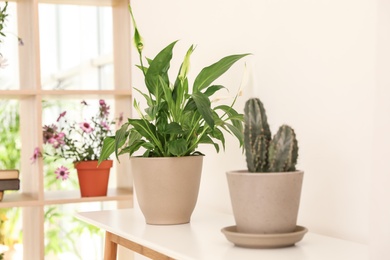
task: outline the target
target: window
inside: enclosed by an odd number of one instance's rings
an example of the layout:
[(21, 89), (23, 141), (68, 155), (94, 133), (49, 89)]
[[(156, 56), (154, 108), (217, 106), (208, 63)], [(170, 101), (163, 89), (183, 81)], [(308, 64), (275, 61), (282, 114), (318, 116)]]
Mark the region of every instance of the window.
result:
[[(18, 38), (8, 35), (0, 48), (2, 54), (7, 56), (9, 66), (0, 70), (0, 102), (10, 102), (16, 104), (20, 118), (18, 137), (20, 141), (15, 140), (15, 145), (20, 144), (20, 155), (21, 189), (14, 193), (6, 192), (0, 207), (4, 209), (15, 208), (21, 210), (19, 225), (22, 229), (23, 259), (49, 259), (54, 254), (59, 241), (49, 241), (56, 237), (63, 239), (70, 233), (75, 234), (84, 241), (96, 241), (95, 246), (101, 249), (96, 251), (96, 259), (101, 259), (102, 248), (99, 244), (102, 236), (99, 232), (76, 233), (82, 230), (88, 230), (71, 217), (74, 212), (132, 206), (132, 184), (128, 163), (123, 160), (112, 169), (110, 177), (110, 187), (107, 197), (81, 198), (78, 189), (69, 183), (55, 188), (47, 183), (50, 172), (50, 164), (41, 160), (32, 165), (30, 158), (35, 147), (42, 147), (42, 125), (53, 118), (62, 109), (81, 100), (96, 101), (102, 98), (111, 104), (113, 113), (123, 112), (125, 118), (131, 116), (130, 59), (130, 22), (128, 10), (128, 1), (122, 0), (51, 0), (44, 3), (28, 0), (9, 3), (9, 15), (7, 31), (14, 32), (23, 39), (24, 45), (18, 47)], [(63, 246), (70, 249), (57, 255), (57, 259), (82, 259), (83, 253), (77, 242), (70, 238)], [(89, 248), (90, 244), (83, 244), (81, 248)], [(53, 227), (59, 227), (60, 231), (55, 231)], [(0, 5), (4, 6), (4, 1), (0, 1)]]

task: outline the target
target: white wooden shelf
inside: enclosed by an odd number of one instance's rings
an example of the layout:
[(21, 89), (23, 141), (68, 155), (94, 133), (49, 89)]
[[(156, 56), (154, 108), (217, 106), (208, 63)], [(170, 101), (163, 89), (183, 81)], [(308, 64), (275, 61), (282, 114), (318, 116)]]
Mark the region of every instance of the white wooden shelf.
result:
[(80, 191), (77, 190), (73, 191), (67, 191), (45, 192), (44, 206), (45, 205), (60, 204), (77, 203), (103, 201), (133, 201), (133, 192), (131, 188), (113, 188), (108, 190), (107, 196), (94, 197), (80, 197)]
[(15, 192), (9, 193), (5, 191), (4, 190), (3, 199), (0, 203), (0, 208), (21, 207), (25, 207), (38, 206), (40, 205), (40, 201), (29, 194), (19, 192)]
[(119, 201), (127, 202), (132, 204), (133, 198), (133, 192), (132, 188), (109, 188), (106, 196), (90, 197), (80, 197), (80, 190), (64, 191), (55, 191), (45, 192), (43, 201), (28, 194), (20, 192), (9, 192), (9, 194), (6, 190), (4, 196), (3, 194), (3, 199), (0, 203), (0, 208), (21, 207), (30, 207), (37, 206), (56, 205), (77, 203), (94, 202)]
[(132, 94), (131, 90), (127, 89), (121, 90), (48, 90), (23, 89), (19, 90), (0, 90), (0, 95), (1, 99), (22, 99), (28, 97), (42, 96), (42, 98), (59, 98), (57, 97), (66, 98), (75, 98), (79, 99), (81, 96), (91, 98), (95, 98), (100, 97), (98, 98), (113, 97), (127, 97), (131, 98)]

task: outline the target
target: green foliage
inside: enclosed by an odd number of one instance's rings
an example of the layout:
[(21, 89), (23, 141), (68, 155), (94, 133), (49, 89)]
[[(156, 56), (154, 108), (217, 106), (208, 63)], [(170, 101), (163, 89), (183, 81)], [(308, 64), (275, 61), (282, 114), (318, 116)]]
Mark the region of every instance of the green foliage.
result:
[[(52, 157), (58, 159), (70, 159), (72, 162), (98, 160), (104, 139), (111, 133), (110, 126), (115, 125), (115, 121), (109, 121), (109, 106), (106, 105), (105, 101), (101, 99), (99, 102), (99, 109), (95, 116), (81, 122), (69, 121), (66, 118), (67, 111), (62, 112), (55, 123), (43, 126), (43, 138), (45, 146), (45, 157)], [(82, 100), (82, 108), (88, 106), (86, 102)]]
[[(82, 258), (79, 252), (78, 239), (85, 233), (89, 234), (90, 238), (92, 239), (96, 237), (103, 238), (103, 231), (96, 227), (85, 223), (80, 221), (76, 219), (70, 214), (65, 213), (63, 209), (59, 208), (62, 206), (50, 206), (45, 209), (45, 236), (46, 240), (45, 245), (45, 254), (46, 256), (51, 254), (55, 255), (59, 255), (64, 252), (71, 252), (77, 257), (81, 260)], [(96, 257), (91, 256), (94, 260)], [(90, 251), (96, 251), (95, 249)]]
[[(20, 169), (20, 158), (21, 146), (19, 133), (20, 125), (20, 120), (17, 102), (9, 101), (0, 101), (0, 169)], [(18, 224), (21, 214), (20, 208), (15, 207), (13, 208), (0, 208), (0, 243), (10, 246), (21, 240), (22, 232), (18, 228)]]
[[(195, 79), (192, 88), (188, 80), (188, 75), (190, 64), (190, 58), (194, 50), (194, 46), (190, 46), (184, 58), (174, 81), (170, 82), (169, 75), (170, 63), (173, 56), (173, 50), (178, 41), (172, 42), (157, 54), (154, 59), (146, 59), (142, 55), (144, 45), (135, 22), (135, 31), (134, 40), (139, 54), (140, 62), (139, 67), (143, 74), (147, 92), (143, 92), (139, 89), (135, 88), (146, 101), (147, 108), (142, 112), (138, 102), (134, 100), (134, 107), (139, 115), (140, 119), (130, 119), (116, 132), (115, 136), (106, 138), (99, 161), (102, 161), (115, 152), (116, 156), (123, 154), (132, 154), (142, 148), (145, 150), (143, 157), (176, 157), (192, 155), (199, 153), (197, 149), (199, 144), (212, 144), (218, 153), (221, 144), (225, 147), (224, 131), (236, 137), (241, 145), (243, 144), (242, 123), (244, 117), (233, 108), (237, 95), (230, 105), (222, 105), (213, 107), (210, 97), (225, 87), (218, 85), (212, 85), (214, 81), (224, 74), (233, 64), (249, 54), (232, 55), (225, 57), (211, 65), (202, 69)], [(134, 19), (130, 7), (130, 13)], [(144, 59), (148, 65), (144, 65)]]
[[(4, 6), (2, 9), (0, 6), (0, 35), (4, 37), (5, 37), (5, 34), (3, 33), (4, 25), (6, 19), (8, 15), (7, 12), (8, 2), (6, 1)], [(2, 41), (0, 37), (0, 39), (0, 44)]]
[(271, 132), (267, 120), (265, 109), (261, 101), (257, 98), (251, 98), (246, 103), (244, 112), (244, 122), (245, 126), (244, 135), (244, 142), (248, 171), (253, 172), (280, 172), (295, 171), (295, 166), (297, 162), (298, 154), (298, 146), (296, 136), (294, 130), (290, 127), (283, 124), (273, 138), (271, 138)]
[(20, 162), (20, 156), (21, 146), (19, 134), (20, 120), (18, 108), (18, 104), (14, 102), (10, 101), (8, 102), (0, 101), (0, 160), (0, 169), (14, 169), (19, 168)]

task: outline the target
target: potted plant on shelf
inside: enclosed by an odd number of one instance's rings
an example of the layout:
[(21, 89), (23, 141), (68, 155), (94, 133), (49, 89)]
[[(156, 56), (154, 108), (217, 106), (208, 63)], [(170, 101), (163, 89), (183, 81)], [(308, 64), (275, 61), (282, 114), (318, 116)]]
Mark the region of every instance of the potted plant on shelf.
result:
[[(225, 87), (218, 85), (212, 85), (214, 81), (222, 75), (236, 62), (248, 54), (233, 55), (225, 57), (213, 64), (201, 70), (191, 86), (187, 77), (189, 70), (191, 56), (194, 50), (194, 46), (189, 47), (174, 81), (170, 81), (168, 74), (176, 40), (160, 51), (153, 59), (146, 59), (148, 65), (145, 65), (142, 53), (144, 46), (130, 7), (130, 11), (135, 29), (134, 39), (141, 63), (138, 67), (143, 75), (146, 88), (146, 92), (136, 89), (146, 101), (147, 107), (143, 112), (138, 102), (134, 100), (134, 108), (138, 113), (139, 119), (131, 118), (112, 136), (105, 139), (100, 160), (104, 160), (115, 151), (116, 156), (123, 154), (129, 154), (137, 199), (141, 210), (148, 224), (180, 224), (189, 222), (197, 200), (203, 161), (202, 153), (197, 150), (200, 144), (212, 144), (218, 153), (221, 144), (225, 146), (224, 131), (235, 136), (242, 146), (242, 122), (243, 116), (233, 108), (237, 95), (230, 105), (220, 105), (212, 106), (211, 96)], [(132, 156), (137, 150), (143, 150), (142, 156)]]
[(294, 130), (289, 125), (282, 125), (273, 138), (267, 120), (266, 112), (262, 103), (258, 98), (253, 98), (246, 101), (244, 113), (244, 145), (248, 170), (244, 170), (227, 172), (227, 178), (232, 207), (236, 225), (222, 229), (227, 238), (238, 246), (251, 247), (278, 247), (289, 246), (300, 240), (306, 232), (306, 228), (297, 225), (297, 221), (303, 177), (303, 171), (295, 170), (298, 156), (298, 144)]
[[(106, 196), (107, 192), (110, 170), (113, 164), (113, 160), (104, 160), (98, 166), (98, 161), (105, 137), (111, 134), (110, 127), (116, 123), (109, 120), (109, 107), (104, 100), (99, 100), (99, 112), (89, 120), (85, 120), (81, 122), (69, 122), (66, 118), (66, 111), (62, 112), (57, 119), (56, 123), (43, 126), (43, 141), (46, 146), (45, 156), (53, 158), (55, 160), (62, 159), (71, 160), (77, 172), (80, 187), (81, 197)], [(56, 169), (55, 173), (58, 179), (67, 180), (70, 172), (66, 166), (61, 166)], [(34, 160), (41, 155), (37, 147), (32, 158)], [(85, 101), (81, 101), (83, 107), (88, 105)]]

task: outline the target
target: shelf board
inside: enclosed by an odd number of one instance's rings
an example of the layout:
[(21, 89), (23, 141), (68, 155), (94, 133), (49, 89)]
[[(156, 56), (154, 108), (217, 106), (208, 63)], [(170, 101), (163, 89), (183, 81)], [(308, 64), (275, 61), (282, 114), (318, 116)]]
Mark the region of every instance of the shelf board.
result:
[(3, 197), (3, 199), (0, 203), (0, 208), (20, 207), (35, 206), (39, 206), (40, 204), (38, 200), (30, 195), (25, 193), (17, 192), (7, 193), (9, 192), (5, 191)]
[(53, 4), (57, 4), (76, 5), (82, 5), (101, 6), (114, 6), (118, 4), (121, 0), (39, 0), (39, 3)]
[(81, 94), (84, 97), (91, 97), (89, 98), (98, 97), (115, 97), (113, 96), (120, 97), (131, 97), (132, 93), (131, 89), (101, 90), (45, 90), (23, 89), (18, 90), (0, 90), (0, 97), (6, 99), (21, 99), (36, 96), (42, 96), (46, 98), (58, 97), (65, 98), (75, 98), (79, 99)]
[(45, 198), (42, 202), (28, 194), (20, 192), (15, 192), (9, 193), (5, 192), (3, 199), (0, 203), (0, 208), (21, 207), (39, 206), (44, 205), (62, 204), (77, 203), (89, 202), (112, 201), (133, 201), (133, 192), (131, 188), (112, 188), (108, 189), (107, 196), (93, 197), (80, 197), (80, 190), (64, 191), (53, 191), (45, 192)]
[(45, 205), (59, 204), (78, 203), (88, 202), (113, 201), (133, 201), (133, 192), (131, 188), (112, 188), (108, 189), (107, 196), (93, 197), (81, 197), (79, 190), (65, 191), (57, 191), (45, 192), (45, 198), (43, 202)]

